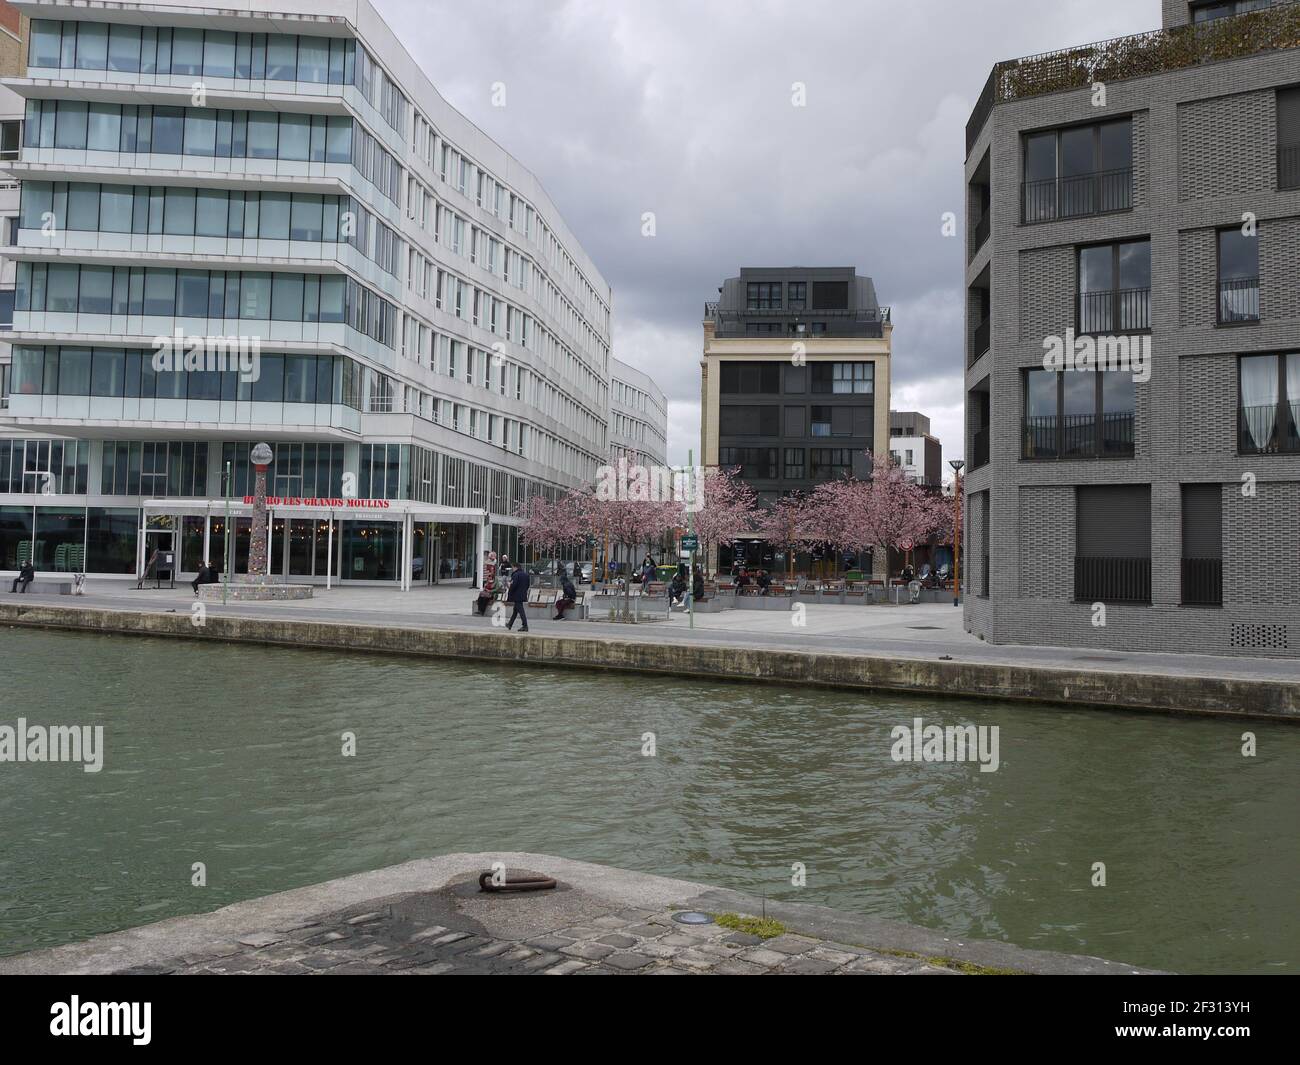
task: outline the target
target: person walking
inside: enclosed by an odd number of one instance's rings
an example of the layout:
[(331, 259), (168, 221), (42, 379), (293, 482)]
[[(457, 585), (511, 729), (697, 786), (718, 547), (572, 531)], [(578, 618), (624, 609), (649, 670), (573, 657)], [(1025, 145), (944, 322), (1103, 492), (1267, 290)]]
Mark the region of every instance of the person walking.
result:
[(558, 621), (565, 620), (565, 612), (570, 609), (576, 604), (577, 592), (567, 571), (562, 574), (561, 581), (561, 596), (555, 604), (556, 614), (553, 620)]
[[(35, 570), (30, 560), (26, 560), (21, 566), (18, 574), (14, 579), (11, 585), (11, 594), (19, 592), (26, 594), (28, 590), (28, 586), (33, 582), (35, 575)], [(21, 583), (21, 589), (18, 587)]]
[(512, 629), (516, 618), (521, 620), (521, 632), (528, 632), (528, 621), (525, 608), (530, 584), (530, 578), (525, 567), (520, 566), (511, 573), (507, 593), (507, 601), (513, 604), (513, 610), (506, 626), (508, 630)]

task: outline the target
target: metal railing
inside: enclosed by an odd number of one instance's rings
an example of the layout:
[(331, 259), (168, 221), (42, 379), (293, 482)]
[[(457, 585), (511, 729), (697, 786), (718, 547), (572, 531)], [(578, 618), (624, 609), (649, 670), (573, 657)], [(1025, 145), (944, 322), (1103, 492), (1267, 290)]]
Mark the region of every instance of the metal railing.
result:
[(1300, 5), (1286, 1), (1262, 10), (1217, 20), (1162, 29), (998, 63), (993, 68), (966, 126), (966, 147), (968, 157), (997, 103), (1147, 76), (1209, 63), (1235, 59), (1267, 51), (1300, 48)]
[(971, 470), (987, 465), (990, 459), (990, 431), (988, 426), (975, 431), (973, 438)]
[(1074, 568), (1074, 600), (1081, 602), (1118, 602), (1151, 603), (1151, 558), (1076, 557)]
[(1278, 147), (1278, 167), (1277, 178), (1279, 190), (1300, 189), (1300, 143)]
[(1022, 182), (1022, 222), (1028, 224), (1131, 210), (1133, 203), (1133, 168), (1129, 167), (1069, 176)]
[(1081, 334), (1127, 333), (1150, 329), (1150, 287), (1121, 290), (1112, 290), (1078, 293), (1078, 329)]
[(1218, 283), (1218, 322), (1225, 324), (1260, 320), (1260, 286), (1258, 277), (1222, 280)]
[(1300, 400), (1290, 402), (1277, 403), (1239, 408), (1238, 451), (1242, 454), (1300, 453)]
[(977, 325), (972, 336), (970, 356), (970, 363), (974, 362), (985, 352), (989, 350), (991, 342), (991, 318), (986, 318)]
[(978, 253), (990, 236), (991, 228), (991, 209), (987, 207), (974, 225), (974, 242), (972, 250), (972, 257)]
[(1208, 606), (1222, 606), (1222, 560), (1218, 558), (1182, 558), (1181, 563), (1181, 601), (1183, 605)]
[(1022, 457), (1028, 459), (1073, 459), (1103, 457), (1112, 458), (1132, 457), (1135, 453), (1135, 418), (1132, 412), (1104, 413), (1100, 419), (1094, 414), (1058, 416), (1030, 416), (1022, 419)]

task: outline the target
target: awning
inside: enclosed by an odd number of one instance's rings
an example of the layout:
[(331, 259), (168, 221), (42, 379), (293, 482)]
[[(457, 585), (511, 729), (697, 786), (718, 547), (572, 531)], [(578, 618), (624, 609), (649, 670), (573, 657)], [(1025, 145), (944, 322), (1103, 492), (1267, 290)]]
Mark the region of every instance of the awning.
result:
[[(268, 513), (277, 518), (297, 518), (403, 522), (408, 515), (415, 521), (446, 523), (465, 523), (479, 525), (485, 523), (488, 514), (482, 509), (444, 506), (411, 500), (327, 500), (307, 499), (288, 501), (272, 497), (268, 501)], [(210, 515), (221, 516), (226, 513), (227, 503), (225, 499), (192, 499), (168, 498), (147, 500), (141, 505), (146, 515), (157, 514), (200, 516)], [(252, 504), (240, 497), (229, 500), (229, 511), (232, 515), (246, 516), (252, 513)]]

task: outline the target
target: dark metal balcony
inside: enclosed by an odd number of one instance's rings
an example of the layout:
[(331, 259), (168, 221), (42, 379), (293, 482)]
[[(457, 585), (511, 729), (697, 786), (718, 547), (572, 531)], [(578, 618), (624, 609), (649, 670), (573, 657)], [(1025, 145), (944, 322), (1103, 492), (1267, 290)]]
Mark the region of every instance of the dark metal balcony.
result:
[(1300, 48), (1300, 5), (1285, 2), (1266, 9), (1202, 23), (1173, 27), (999, 63), (993, 68), (966, 126), (966, 148), (969, 155), (996, 104), (1069, 90), (1086, 89), (1099, 82), (1108, 84), (1133, 78), (1145, 77), (1210, 63), (1236, 59), (1268, 51)]
[(970, 362), (974, 363), (984, 353), (989, 350), (991, 341), (991, 318), (985, 318), (975, 329), (972, 336), (970, 356)]
[(1278, 147), (1278, 189), (1283, 190), (1300, 189), (1300, 144)]
[(1076, 557), (1074, 568), (1074, 600), (1081, 602), (1116, 602), (1151, 603), (1151, 558)]
[(1218, 320), (1220, 324), (1232, 324), (1245, 322), (1258, 321), (1260, 317), (1260, 286), (1258, 277), (1227, 280), (1221, 280), (1218, 285)]
[(1182, 558), (1181, 563), (1181, 601), (1183, 605), (1196, 606), (1222, 606), (1222, 560), (1218, 558)]
[[(884, 336), (884, 326), (892, 321), (890, 307), (855, 309), (817, 310), (782, 308), (723, 308), (717, 300), (705, 303), (704, 319), (713, 321), (717, 338), (781, 336), (794, 339), (829, 337), (880, 338)], [(746, 327), (749, 322), (759, 322), (781, 326), (780, 331), (750, 334)], [(825, 332), (813, 332), (809, 327), (813, 321), (825, 324)]]
[(974, 241), (971, 258), (978, 253), (990, 236), (991, 228), (991, 209), (986, 208), (974, 225)]
[(1022, 223), (1035, 223), (1131, 210), (1132, 206), (1133, 169), (1129, 167), (1078, 175), (1022, 182)]
[(1100, 291), (1078, 294), (1078, 329), (1081, 334), (1125, 334), (1150, 330), (1150, 288)]
[(1300, 400), (1288, 403), (1272, 404), (1239, 408), (1239, 436), (1238, 449), (1240, 454), (1259, 454), (1300, 453)]
[(1130, 458), (1135, 454), (1134, 414), (1130, 412), (1105, 413), (1099, 420), (1095, 414), (1068, 415), (1060, 418), (1054, 415), (1026, 417), (1022, 419), (1022, 457), (1028, 459), (1057, 459)]
[(988, 426), (975, 431), (973, 438), (971, 469), (972, 471), (988, 464), (990, 457), (990, 431)]

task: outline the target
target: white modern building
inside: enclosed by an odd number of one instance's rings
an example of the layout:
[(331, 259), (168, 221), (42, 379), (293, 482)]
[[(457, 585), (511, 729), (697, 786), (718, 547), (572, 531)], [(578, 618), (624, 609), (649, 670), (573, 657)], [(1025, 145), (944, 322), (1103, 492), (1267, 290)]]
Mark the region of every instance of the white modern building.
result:
[(611, 374), (610, 459), (612, 463), (622, 458), (648, 466), (667, 464), (667, 402), (663, 392), (648, 375), (618, 359), (611, 359)]
[[(301, 580), (412, 584), (473, 578), (487, 547), (517, 555), (519, 503), (589, 481), (611, 453), (610, 289), (531, 172), (445, 102), (390, 28), (365, 0), (255, 0), (240, 11), (182, 0), (145, 4), (20, 0), (14, 6), (31, 18), (27, 75), (2, 79), (26, 103), (20, 154), (4, 166), (22, 184), (20, 220), (7, 253), (15, 276), (15, 309), (0, 431), (0, 572), (33, 558), (38, 571), (134, 576), (156, 547), (177, 551), (179, 575), (193, 573), (205, 558), (237, 572), (247, 566), (253, 444), (270, 443), (271, 572)], [(158, 338), (179, 336), (177, 370), (157, 365)], [(629, 368), (627, 386), (663, 403), (653, 384)]]

